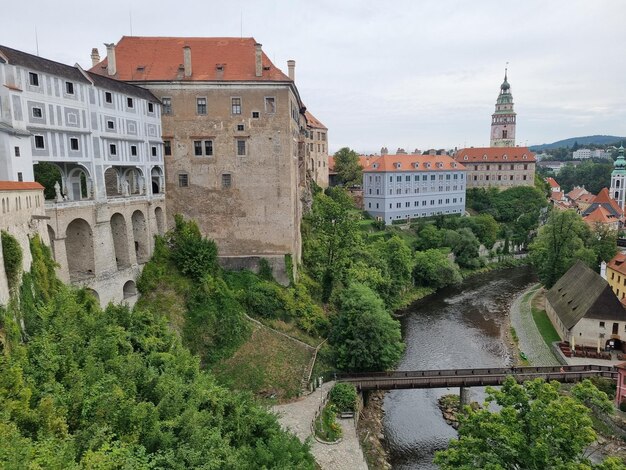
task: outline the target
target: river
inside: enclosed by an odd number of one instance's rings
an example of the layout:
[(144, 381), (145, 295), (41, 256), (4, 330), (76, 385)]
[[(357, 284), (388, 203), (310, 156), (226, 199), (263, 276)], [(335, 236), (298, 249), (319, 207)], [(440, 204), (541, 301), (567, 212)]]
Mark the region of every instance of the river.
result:
[[(512, 365), (512, 359), (505, 340), (510, 304), (516, 296), (534, 282), (535, 278), (529, 267), (523, 267), (495, 271), (471, 277), (458, 286), (440, 290), (435, 294), (415, 303), (403, 312), (402, 329), (407, 348), (397, 370), (445, 369)], [(384, 406), (385, 413), (384, 430), (393, 468), (398, 470), (419, 469), (437, 469), (432, 462), (435, 451), (446, 447), (450, 439), (456, 437), (456, 431), (446, 424), (437, 405), (437, 400), (441, 395), (459, 392), (458, 388), (445, 389), (391, 391), (386, 395)], [(485, 390), (471, 388), (471, 400), (482, 402)]]

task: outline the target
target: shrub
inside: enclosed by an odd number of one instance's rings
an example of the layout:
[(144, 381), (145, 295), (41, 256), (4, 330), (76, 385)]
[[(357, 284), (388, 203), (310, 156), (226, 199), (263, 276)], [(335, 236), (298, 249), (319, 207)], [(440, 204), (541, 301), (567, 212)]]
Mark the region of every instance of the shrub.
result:
[(333, 387), (330, 392), (330, 400), (340, 412), (347, 411), (356, 411), (357, 399), (357, 393), (355, 388), (352, 384), (340, 382)]
[(259, 272), (258, 274), (261, 279), (268, 281), (274, 281), (273, 272), (272, 268), (269, 263), (267, 259), (263, 258), (261, 258), (259, 264)]
[(21, 248), (17, 239), (7, 232), (2, 231), (0, 237), (2, 248), (2, 252), (4, 260), (4, 269), (6, 273), (9, 289), (13, 290), (18, 287), (22, 268), (23, 253)]
[(275, 283), (264, 281), (260, 281), (250, 285), (246, 293), (245, 302), (249, 312), (255, 315), (267, 318), (278, 318), (286, 320), (292, 317), (293, 313), (293, 305), (284, 289)]
[(170, 242), (173, 248), (172, 253), (173, 260), (181, 273), (190, 277), (195, 280), (199, 280), (203, 278), (207, 275), (213, 275), (218, 272), (217, 251), (217, 246), (214, 241), (203, 237), (202, 236), (196, 223), (192, 221), (185, 221), (181, 215), (177, 214), (175, 217), (175, 228), (170, 237)]

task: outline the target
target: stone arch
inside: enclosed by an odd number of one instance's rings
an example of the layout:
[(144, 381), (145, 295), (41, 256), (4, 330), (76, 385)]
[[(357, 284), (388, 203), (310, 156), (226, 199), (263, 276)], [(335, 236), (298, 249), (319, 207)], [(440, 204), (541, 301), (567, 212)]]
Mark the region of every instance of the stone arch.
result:
[(145, 217), (142, 211), (136, 210), (132, 215), (131, 219), (132, 221), (133, 235), (135, 251), (138, 264), (142, 264), (148, 261), (149, 257), (149, 248), (147, 227)]
[(135, 167), (130, 167), (123, 171), (122, 180), (122, 195), (125, 195), (124, 184), (128, 181), (128, 191), (129, 195), (140, 195), (145, 193), (144, 188), (145, 180), (144, 176), (142, 172), (139, 168)]
[(75, 281), (95, 276), (95, 267), (94, 252), (93, 235), (92, 230), (88, 222), (81, 218), (76, 218), (67, 226), (66, 233), (66, 240), (65, 240), (70, 280)]
[(158, 234), (162, 236), (165, 232), (165, 227), (164, 216), (162, 208), (157, 206), (155, 209), (155, 217), (157, 228)]
[(114, 167), (110, 167), (106, 169), (104, 176), (105, 180), (105, 189), (107, 197), (117, 197), (122, 195), (121, 190), (121, 184), (120, 175), (118, 169)]
[(126, 222), (124, 216), (119, 213), (114, 213), (110, 220), (110, 223), (117, 267), (119, 270), (130, 266), (131, 264), (128, 243), (128, 235)]
[(65, 179), (65, 175), (62, 168), (57, 164), (49, 162), (39, 162), (33, 165), (34, 180), (44, 186), (44, 198), (47, 200), (56, 200), (55, 183), (59, 183), (60, 191), (63, 192), (63, 186)]
[(47, 225), (47, 229), (49, 238), (50, 246), (53, 259), (56, 261), (56, 253), (55, 248), (56, 238), (54, 230), (50, 225)]
[(151, 169), (151, 174), (152, 194), (160, 194), (164, 192), (164, 182), (163, 171), (161, 167), (156, 166)]
[(137, 295), (137, 290), (135, 282), (133, 280), (129, 280), (124, 284), (123, 289), (123, 298), (126, 299), (133, 297)]
[(92, 180), (88, 171), (84, 166), (79, 166), (68, 172), (66, 194), (70, 200), (74, 200), (74, 201), (92, 198)]

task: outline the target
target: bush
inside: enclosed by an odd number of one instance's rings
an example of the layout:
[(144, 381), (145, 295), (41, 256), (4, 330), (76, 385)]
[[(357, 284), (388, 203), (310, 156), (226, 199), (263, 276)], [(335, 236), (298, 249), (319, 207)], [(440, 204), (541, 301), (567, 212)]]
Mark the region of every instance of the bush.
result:
[(175, 226), (174, 230), (170, 235), (170, 242), (173, 248), (172, 253), (173, 260), (181, 273), (195, 280), (199, 280), (203, 278), (207, 275), (215, 275), (219, 269), (217, 259), (217, 246), (214, 241), (203, 237), (202, 236), (196, 223), (192, 221), (185, 221), (181, 215), (177, 214), (175, 217)]
[(272, 268), (266, 258), (261, 258), (259, 264), (259, 272), (258, 274), (261, 279), (268, 281), (274, 281), (273, 272)]
[(249, 286), (245, 296), (245, 302), (248, 310), (251, 314), (262, 317), (272, 319), (277, 319), (289, 320), (293, 315), (293, 306), (288, 296), (283, 288), (275, 283), (264, 281), (260, 281)]
[(327, 442), (335, 442), (342, 436), (342, 430), (340, 426), (336, 421), (336, 414), (334, 404), (328, 403), (322, 411), (315, 421), (315, 434), (321, 439)]
[(348, 383), (339, 382), (330, 390), (330, 400), (340, 412), (349, 411), (356, 411), (357, 401), (357, 393), (355, 387)]
[(17, 239), (7, 232), (2, 231), (0, 237), (4, 262), (4, 269), (6, 273), (9, 289), (13, 290), (17, 288), (19, 283), (20, 277), (22, 270), (22, 265), (23, 255), (22, 250)]

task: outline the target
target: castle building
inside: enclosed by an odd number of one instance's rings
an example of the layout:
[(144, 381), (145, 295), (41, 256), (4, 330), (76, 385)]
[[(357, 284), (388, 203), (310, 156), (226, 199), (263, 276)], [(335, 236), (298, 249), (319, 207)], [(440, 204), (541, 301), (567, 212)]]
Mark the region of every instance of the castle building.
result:
[(467, 170), (467, 187), (495, 187), (506, 189), (516, 186), (533, 186), (536, 160), (535, 154), (526, 147), (497, 147), (475, 148), (459, 149), (454, 157), (457, 162), (465, 166)]
[(614, 168), (611, 175), (610, 193), (612, 197), (617, 203), (622, 210), (626, 209), (625, 205), (626, 203), (626, 160), (624, 157), (624, 150), (623, 146), (620, 146), (617, 159), (614, 163)]
[[(107, 44), (107, 58), (101, 62), (95, 53), (92, 72), (142, 86), (156, 95), (163, 104), (163, 128), (168, 212), (170, 219), (177, 213), (196, 220), (203, 234), (217, 242), (222, 264), (230, 268), (243, 267), (255, 268), (261, 258), (268, 259), (281, 283), (287, 281), (285, 256), (289, 255), (299, 262), (301, 254), (300, 225), (303, 199), (310, 199), (306, 170), (323, 183), (327, 170), (320, 163), (326, 150), (326, 129), (316, 120), (307, 122), (304, 105), (295, 84), (295, 61), (288, 61), (288, 76), (279, 70), (269, 59), (254, 38), (209, 38), (125, 37), (116, 44)], [(311, 161), (311, 143), (316, 147)], [(315, 134), (315, 141), (305, 136)]]
[[(136, 297), (135, 279), (153, 251), (153, 235), (165, 231), (164, 173), (159, 100), (150, 92), (142, 88), (87, 72), (76, 66), (66, 65), (0, 45), (0, 131), (0, 181), (28, 184), (42, 177), (47, 199), (44, 204), (32, 206), (46, 212), (32, 213), (33, 221), (46, 220), (45, 242), (50, 243), (61, 279), (90, 289), (104, 304), (125, 300), (132, 304)], [(11, 220), (18, 239), (26, 245), (25, 225), (12, 204), (3, 208), (3, 220)], [(25, 187), (14, 188), (32, 200), (34, 195), (24, 193)], [(49, 176), (41, 177), (44, 166)]]
[(510, 87), (507, 78), (507, 73), (505, 69), (505, 75), (504, 80), (500, 87), (500, 93), (497, 99), (494, 113), (492, 114), (490, 147), (515, 147), (516, 114), (514, 111), (514, 105)]
[(308, 111), (306, 111), (305, 116), (307, 124), (307, 159), (306, 170), (309, 174), (309, 176), (320, 187), (325, 188), (329, 186), (328, 149), (328, 128), (323, 124)]
[(433, 156), (427, 155), (384, 155), (373, 159), (363, 169), (363, 193), (364, 209), (371, 215), (390, 224), (395, 220), (403, 220), (443, 214), (463, 214), (465, 209), (466, 171), (464, 166), (448, 156), (442, 155)]

